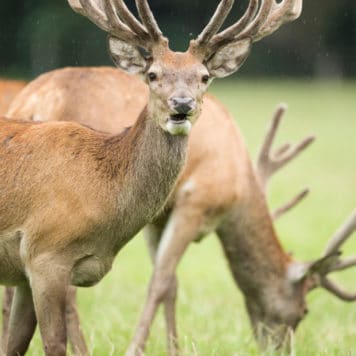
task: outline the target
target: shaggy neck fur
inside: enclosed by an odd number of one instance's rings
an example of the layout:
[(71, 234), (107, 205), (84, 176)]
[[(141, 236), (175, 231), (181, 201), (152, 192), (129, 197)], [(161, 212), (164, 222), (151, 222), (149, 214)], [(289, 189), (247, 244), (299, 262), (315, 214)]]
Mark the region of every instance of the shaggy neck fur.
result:
[[(96, 156), (98, 167), (102, 174), (107, 175), (112, 184), (111, 189), (117, 200), (116, 211), (113, 212), (115, 221), (114, 225), (119, 226), (120, 244), (135, 235), (143, 225), (151, 221), (165, 202), (173, 188), (180, 172), (185, 164), (187, 140), (187, 136), (172, 136), (163, 130), (149, 117), (145, 108), (134, 126), (120, 135), (107, 138), (104, 142), (104, 150), (99, 150), (106, 156), (105, 160), (101, 157)], [(116, 159), (119, 152), (123, 160)]]

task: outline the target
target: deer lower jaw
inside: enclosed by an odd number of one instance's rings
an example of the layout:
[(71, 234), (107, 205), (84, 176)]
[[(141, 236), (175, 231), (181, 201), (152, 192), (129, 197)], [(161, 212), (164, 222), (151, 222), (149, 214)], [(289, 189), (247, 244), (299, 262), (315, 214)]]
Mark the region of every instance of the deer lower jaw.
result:
[(192, 122), (188, 119), (188, 115), (181, 118), (177, 115), (173, 115), (167, 120), (166, 127), (166, 131), (172, 135), (175, 136), (182, 135), (180, 136), (185, 136), (189, 134), (191, 130), (192, 126)]

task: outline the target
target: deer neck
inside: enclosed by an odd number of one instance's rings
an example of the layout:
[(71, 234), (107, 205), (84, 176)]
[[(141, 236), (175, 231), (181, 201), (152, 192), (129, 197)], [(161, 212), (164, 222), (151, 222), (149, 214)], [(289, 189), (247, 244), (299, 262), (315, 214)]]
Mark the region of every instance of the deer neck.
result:
[(173, 136), (163, 130), (148, 113), (146, 107), (141, 114), (135, 125), (122, 134), (108, 138), (105, 143), (105, 151), (108, 157), (105, 161), (104, 172), (112, 179), (110, 189), (116, 198), (115, 208), (113, 214), (120, 236), (129, 239), (142, 228), (142, 226), (151, 221), (165, 202), (173, 188), (186, 159), (186, 149), (188, 140), (187, 136)]
[(291, 259), (284, 251), (277, 237), (273, 226), (273, 222), (268, 210), (264, 194), (254, 176), (249, 180), (251, 187), (243, 204), (236, 209), (230, 218), (223, 226), (218, 233), (233, 276), (235, 280), (246, 297), (251, 298), (259, 296), (262, 293), (266, 294), (272, 286), (278, 287), (285, 283), (286, 276), (288, 265)]

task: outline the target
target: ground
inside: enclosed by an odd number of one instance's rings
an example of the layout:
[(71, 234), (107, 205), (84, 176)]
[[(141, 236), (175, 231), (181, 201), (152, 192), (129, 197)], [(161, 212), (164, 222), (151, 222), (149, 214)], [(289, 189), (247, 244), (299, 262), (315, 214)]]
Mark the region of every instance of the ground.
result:
[[(305, 260), (313, 259), (321, 254), (329, 237), (356, 206), (356, 84), (336, 82), (265, 82), (257, 80), (252, 82), (239, 81), (222, 81), (214, 84), (211, 91), (229, 108), (243, 132), (253, 157), (262, 138), (268, 121), (277, 103), (286, 102), (289, 108), (278, 136), (280, 142), (288, 140), (295, 141), (313, 132), (318, 140), (299, 158), (274, 178), (269, 191), (270, 206), (278, 206), (304, 187), (311, 187), (311, 194), (300, 206), (278, 221), (277, 228), (280, 238), (285, 248), (293, 252), (298, 259)], [(192, 245), (182, 261), (179, 270), (180, 285), (178, 307), (179, 332), (183, 355), (221, 356), (258, 354), (252, 335), (240, 292), (236, 288), (228, 270), (217, 240), (213, 234), (199, 244)], [(151, 270), (143, 239), (139, 234), (122, 252), (117, 259), (112, 272), (95, 288), (80, 290), (79, 303), (83, 329), (93, 355), (122, 355), (134, 331), (144, 299)], [(295, 340), (295, 355), (349, 355), (356, 355), (356, 304), (348, 304), (340, 301), (325, 291), (319, 290), (310, 294), (308, 301), (310, 313), (298, 330)], [(165, 354), (165, 335), (161, 313), (157, 318), (148, 343), (147, 355), (159, 356)], [(356, 291), (355, 269), (336, 276), (351, 290)], [(356, 254), (356, 232), (344, 248), (345, 254)], [(38, 333), (28, 355), (42, 355)]]

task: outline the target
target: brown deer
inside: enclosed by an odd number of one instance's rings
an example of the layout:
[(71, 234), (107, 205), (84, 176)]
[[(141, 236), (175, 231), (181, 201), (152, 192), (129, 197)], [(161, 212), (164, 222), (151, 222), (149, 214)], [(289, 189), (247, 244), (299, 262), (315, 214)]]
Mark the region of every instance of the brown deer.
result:
[[(2, 284), (16, 286), (9, 324), (9, 335), (6, 353), (10, 355), (25, 354), (38, 321), (46, 355), (64, 355), (66, 351), (65, 309), (68, 286), (90, 286), (100, 281), (110, 269), (115, 255), (143, 226), (153, 220), (157, 212), (164, 204), (185, 161), (188, 134), (200, 113), (203, 96), (212, 78), (226, 76), (236, 71), (248, 56), (252, 42), (273, 31), (296, 15), (284, 5), (282, 15), (272, 0), (264, 1), (257, 10), (257, 1), (251, 1), (247, 12), (239, 23), (216, 35), (231, 8), (233, 1), (222, 1), (211, 20), (198, 38), (193, 40), (185, 53), (172, 52), (168, 46), (168, 41), (162, 34), (146, 0), (136, 0), (137, 8), (142, 22), (138, 21), (121, 1), (108, 0), (103, 3), (80, 0), (81, 7), (77, 9), (110, 34), (109, 48), (116, 65), (129, 72), (144, 75), (149, 86), (149, 98), (147, 104), (131, 128), (116, 135), (101, 133), (72, 122), (33, 123), (0, 119), (0, 194), (1, 198), (0, 215), (0, 280)], [(138, 48), (145, 49), (144, 55)]]
[(27, 83), (23, 81), (17, 80), (4, 79), (0, 79), (0, 115), (3, 115), (7, 110), (10, 104), (13, 99), (19, 92), (19, 91), (23, 89)]
[[(270, 151), (284, 108), (278, 110), (261, 149), (255, 171), (250, 163), (243, 141), (231, 117), (221, 105), (210, 96), (205, 96), (201, 117), (193, 129), (189, 141), (187, 164), (165, 212), (152, 224), (147, 227), (151, 253), (155, 256), (162, 229), (169, 233), (165, 225), (170, 215), (180, 218), (190, 241), (183, 240), (184, 245), (214, 229), (218, 232), (236, 281), (244, 294), (249, 314), (259, 341), (263, 345), (271, 334), (274, 338), (276, 345), (281, 344), (287, 334), (287, 326), (294, 328), (306, 311), (305, 294), (317, 285), (325, 287), (344, 300), (354, 300), (356, 296), (343, 292), (325, 277), (330, 270), (346, 268), (356, 263), (353, 257), (324, 269), (325, 265), (335, 257), (327, 258), (323, 263), (305, 264), (294, 262), (289, 255), (282, 250), (274, 232), (265, 201), (265, 192), (269, 177), (312, 142), (312, 137), (308, 137), (295, 147), (283, 146), (274, 152)], [(65, 119), (64, 112), (69, 110), (79, 114), (82, 108), (85, 115), (76, 118), (84, 123), (88, 122), (98, 130), (107, 131), (112, 130), (111, 113), (123, 105), (139, 112), (147, 99), (148, 88), (137, 79), (117, 70), (109, 68), (69, 68), (48, 73), (31, 83), (14, 101), (9, 111), (13, 116), (23, 115), (29, 119), (36, 117), (44, 120), (50, 117), (60, 120)], [(164, 303), (170, 340), (171, 354), (175, 352), (176, 335), (174, 306), (176, 293), (174, 267), (168, 274), (174, 282), (167, 287), (167, 292), (158, 298)], [(272, 215), (275, 219), (292, 207), (304, 196), (305, 191), (282, 208), (275, 211)], [(178, 230), (170, 236), (169, 244), (182, 244), (182, 233)], [(75, 106), (65, 106), (79, 94), (84, 98)], [(175, 252), (172, 246), (172, 251), (164, 252), (166, 261), (170, 261)], [(120, 131), (127, 122), (122, 125), (117, 115), (115, 131)], [(70, 336), (75, 345), (82, 345), (75, 333)], [(86, 112), (89, 103), (97, 100), (90, 113)], [(212, 136), (220, 149), (216, 150), (211, 144)], [(191, 211), (199, 218), (196, 224), (192, 219)], [(351, 232), (353, 227), (349, 223), (349, 232), (345, 231), (345, 239)], [(73, 300), (69, 298), (68, 304), (73, 311)], [(26, 103), (30, 104), (25, 113), (22, 109)], [(62, 100), (52, 100), (60, 93)], [(77, 330), (69, 320), (70, 330)], [(213, 178), (205, 173), (215, 171)], [(138, 98), (141, 106), (134, 106)], [(214, 167), (225, 167), (222, 172)], [(131, 118), (133, 124), (136, 113)]]

